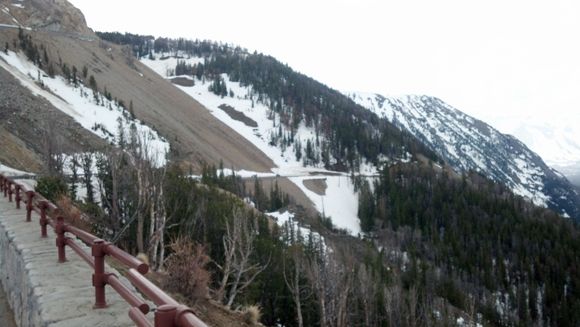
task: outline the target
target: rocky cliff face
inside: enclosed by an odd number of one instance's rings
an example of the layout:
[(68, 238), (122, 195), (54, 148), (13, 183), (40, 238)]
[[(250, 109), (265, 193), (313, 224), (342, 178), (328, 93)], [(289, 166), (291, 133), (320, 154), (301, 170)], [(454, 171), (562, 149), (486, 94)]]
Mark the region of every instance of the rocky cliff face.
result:
[(87, 26), (85, 18), (81, 11), (65, 0), (0, 0), (0, 24), (15, 26), (37, 30), (76, 34), (81, 36), (90, 37), (94, 36), (93, 31)]
[(562, 175), (545, 164), (543, 160), (515, 137), (501, 133), (488, 124), (467, 115), (436, 98), (427, 96), (407, 96), (390, 98), (375, 94), (357, 94), (348, 94), (353, 100), (391, 122), (400, 128), (408, 131), (433, 150), (457, 171), (477, 171), (498, 182), (505, 184), (517, 194), (528, 198), (537, 205), (546, 206), (563, 215), (580, 219), (580, 196), (568, 180)]

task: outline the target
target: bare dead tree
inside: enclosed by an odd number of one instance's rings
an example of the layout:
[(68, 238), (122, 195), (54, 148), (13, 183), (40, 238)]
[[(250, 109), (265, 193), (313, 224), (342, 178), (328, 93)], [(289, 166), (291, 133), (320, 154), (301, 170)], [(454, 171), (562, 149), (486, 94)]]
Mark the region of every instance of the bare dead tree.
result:
[[(306, 260), (299, 228), (295, 230), (293, 222), (289, 221), (285, 226), (287, 236), (289, 244), (283, 259), (283, 274), (286, 285), (290, 291), (296, 308), (296, 314), (298, 326), (303, 327), (304, 325), (302, 311), (302, 298), (309, 298), (311, 294), (310, 290), (306, 284), (302, 281), (306, 268), (305, 262)], [(290, 263), (286, 263), (286, 257), (291, 259)]]
[[(216, 264), (218, 268), (222, 271), (223, 276), (216, 293), (216, 298), (225, 302), (228, 307), (232, 305), (237, 295), (251, 284), (258, 275), (266, 268), (269, 263), (263, 264), (251, 262), (251, 256), (254, 251), (254, 241), (257, 235), (257, 221), (249, 217), (247, 212), (242, 208), (237, 206), (233, 209), (231, 219), (226, 219), (226, 235), (224, 235), (224, 253), (225, 259), (223, 265)], [(226, 299), (226, 289), (229, 289)]]
[(336, 248), (334, 252), (322, 252), (320, 257), (309, 261), (309, 265), (307, 271), (307, 276), (316, 295), (320, 306), (320, 318), (321, 326), (338, 327), (349, 326), (348, 315), (348, 309), (349, 297), (352, 293), (355, 273), (354, 266), (354, 259), (351, 253), (342, 253), (342, 257), (337, 255)]
[(151, 199), (149, 215), (150, 220), (149, 241), (148, 251), (152, 266), (155, 270), (159, 269), (164, 261), (165, 255), (165, 242), (164, 237), (167, 224), (170, 220), (167, 215), (164, 190), (164, 186), (166, 170), (164, 169), (159, 169), (152, 175), (153, 187), (151, 194)]
[(377, 284), (375, 278), (372, 273), (364, 264), (357, 271), (355, 283), (356, 284), (355, 291), (362, 304), (362, 310), (363, 310), (365, 326), (376, 326), (377, 322), (376, 315), (377, 311), (376, 304)]
[(78, 187), (77, 185), (79, 181), (78, 170), (78, 169), (80, 165), (79, 160), (79, 156), (77, 153), (73, 153), (70, 159), (69, 166), (71, 172), (70, 187), (69, 187), (71, 199), (75, 200), (77, 199)]
[(411, 327), (415, 327), (419, 325), (421, 320), (421, 314), (419, 310), (418, 295), (416, 286), (411, 286), (407, 293), (407, 312), (406, 316), (407, 320), (407, 326)]
[(158, 270), (165, 260), (165, 232), (168, 221), (164, 192), (166, 171), (165, 167), (155, 167), (158, 161), (157, 154), (152, 148), (149, 140), (151, 136), (145, 133), (140, 134), (135, 127), (131, 126), (130, 134), (128, 138), (120, 122), (118, 134), (120, 148), (113, 148), (107, 153), (104, 166), (108, 169), (109, 186), (106, 191), (101, 180), (101, 193), (105, 195), (103, 205), (108, 208), (111, 218), (114, 235), (112, 241), (115, 243), (122, 239), (131, 226), (136, 226), (134, 238), (137, 252), (147, 253), (152, 270)]
[(401, 313), (402, 309), (401, 301), (402, 297), (402, 289), (400, 283), (394, 282), (392, 286), (385, 287), (383, 290), (384, 307), (384, 311), (386, 315), (386, 319), (389, 326), (398, 326), (402, 325)]
[(63, 154), (63, 144), (61, 137), (56, 133), (57, 129), (51, 117), (46, 123), (44, 129), (43, 147), (44, 151), (44, 160), (45, 168), (44, 166), (45, 173), (49, 176), (62, 176), (64, 167), (65, 157)]
[(215, 293), (216, 300), (223, 303), (224, 299), (226, 290), (230, 276), (233, 272), (233, 264), (234, 256), (236, 249), (236, 241), (237, 235), (233, 235), (236, 230), (232, 231), (234, 224), (226, 223), (226, 234), (223, 238), (224, 254), (224, 261), (222, 265), (217, 264), (214, 260), (214, 262), (221, 271), (222, 273), (222, 278), (219, 284), (219, 286)]

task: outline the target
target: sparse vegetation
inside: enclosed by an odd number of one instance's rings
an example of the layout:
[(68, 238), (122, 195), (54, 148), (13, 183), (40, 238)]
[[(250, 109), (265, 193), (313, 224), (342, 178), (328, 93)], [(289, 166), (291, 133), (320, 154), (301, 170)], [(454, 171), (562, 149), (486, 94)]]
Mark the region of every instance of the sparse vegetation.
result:
[(167, 275), (164, 279), (163, 285), (168, 290), (181, 293), (187, 296), (190, 301), (195, 302), (201, 299), (207, 299), (209, 296), (209, 286), (211, 279), (207, 266), (211, 259), (205, 253), (204, 247), (198, 244), (194, 244), (191, 240), (181, 237), (179, 237), (170, 243), (169, 248), (172, 252), (166, 259), (165, 265), (167, 270)]
[(55, 203), (62, 196), (68, 194), (68, 185), (62, 177), (58, 176), (44, 176), (37, 179), (36, 190), (47, 199)]

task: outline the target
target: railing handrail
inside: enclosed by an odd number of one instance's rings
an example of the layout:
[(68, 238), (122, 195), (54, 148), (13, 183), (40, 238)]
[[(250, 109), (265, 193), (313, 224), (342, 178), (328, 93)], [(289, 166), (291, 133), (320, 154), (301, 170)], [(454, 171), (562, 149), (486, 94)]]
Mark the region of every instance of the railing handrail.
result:
[[(12, 195), (15, 194), (16, 208), (20, 208), (20, 201), (26, 202), (27, 216), (26, 221), (30, 221), (31, 212), (34, 211), (40, 214), (41, 237), (46, 237), (46, 225), (51, 226), (57, 235), (57, 244), (60, 262), (66, 261), (65, 252), (65, 246), (69, 247), (89, 265), (94, 269), (93, 284), (95, 286), (96, 300), (95, 308), (106, 307), (104, 286), (108, 284), (131, 306), (128, 315), (137, 326), (144, 327), (206, 327), (205, 323), (196, 316), (192, 309), (179, 303), (144, 276), (149, 271), (149, 266), (123, 250), (112, 244), (104, 241), (92, 234), (74, 226), (65, 223), (58, 207), (26, 184), (19, 183), (0, 173), (0, 192), (12, 202)], [(133, 285), (158, 306), (155, 315), (153, 325), (145, 316), (149, 311), (149, 307), (145, 302), (130, 291), (125, 285), (121, 283), (117, 276), (104, 271), (104, 255), (110, 255), (128, 268), (127, 278)], [(90, 255), (85, 251), (71, 238), (66, 237), (64, 233), (70, 233), (92, 248)], [(23, 199), (21, 196), (21, 192), (27, 195)]]

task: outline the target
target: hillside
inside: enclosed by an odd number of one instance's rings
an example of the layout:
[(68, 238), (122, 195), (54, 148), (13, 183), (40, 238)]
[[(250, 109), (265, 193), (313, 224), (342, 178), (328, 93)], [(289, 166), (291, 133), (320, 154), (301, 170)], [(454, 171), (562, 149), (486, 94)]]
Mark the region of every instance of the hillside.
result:
[[(172, 143), (172, 151), (170, 155), (174, 161), (181, 161), (193, 166), (195, 170), (200, 170), (200, 161), (217, 164), (222, 159), (228, 166), (235, 163), (236, 167), (256, 171), (268, 171), (272, 166), (272, 162), (250, 143), (240, 138), (227, 126), (217, 121), (197, 102), (178, 90), (134, 59), (127, 49), (111, 44), (107, 45), (95, 38), (87, 39), (68, 34), (68, 29), (61, 33), (39, 30), (30, 34), (33, 43), (38, 47), (45, 47), (48, 58), (54, 65), (58, 73), (62, 73), (62, 68), (58, 67), (60, 63), (66, 64), (69, 68), (76, 67), (79, 72), (86, 67), (95, 80), (100, 91), (108, 90), (112, 97), (121, 101), (127, 106), (132, 102), (134, 113), (140, 120), (154, 127), (157, 132)], [(12, 50), (14, 41), (18, 39), (18, 30), (5, 28), (0, 35), (0, 44), (8, 44)], [(31, 17), (37, 13), (36, 8), (32, 8)]]
[(467, 115), (436, 98), (425, 96), (407, 96), (396, 98), (389, 98), (374, 94), (351, 93), (350, 97), (376, 114), (387, 119), (398, 127), (411, 133), (434, 151), (458, 172), (476, 171), (512, 189), (514, 193), (527, 198), (537, 205), (550, 208), (566, 217), (580, 218), (580, 196), (569, 181), (560, 173), (547, 166), (541, 158), (515, 137), (503, 134), (485, 123)]
[[(270, 326), (378, 326), (518, 325), (571, 326), (579, 320), (580, 248), (577, 225), (550, 210), (534, 205), (519, 194), (548, 205), (556, 193), (545, 194), (546, 189), (564, 189), (557, 175), (522, 144), (432, 98), (392, 99), (391, 111), (370, 108), (268, 56), (221, 43), (114, 33), (93, 33), (66, 1), (20, 3), (3, 1), (1, 24), (14, 17), (22, 27), (1, 26), (0, 81), (0, 130), (1, 134), (0, 162), (22, 170), (39, 172), (37, 189), (66, 208), (75, 205), (85, 213), (94, 233), (131, 252), (146, 255), (162, 287), (180, 295), (216, 325), (245, 325), (242, 315), (230, 310), (256, 304), (262, 309), (261, 323)], [(235, 316), (225, 321), (210, 317)]]

